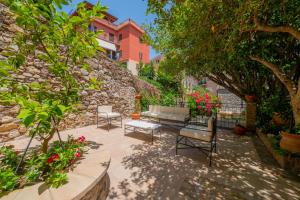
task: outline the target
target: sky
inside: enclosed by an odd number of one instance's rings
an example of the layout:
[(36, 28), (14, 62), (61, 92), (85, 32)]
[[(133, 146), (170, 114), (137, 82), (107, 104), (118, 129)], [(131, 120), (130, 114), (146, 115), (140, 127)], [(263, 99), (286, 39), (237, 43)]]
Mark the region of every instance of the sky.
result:
[[(117, 17), (118, 19), (117, 23), (123, 22), (129, 18), (133, 19), (136, 23), (140, 25), (144, 24), (148, 24), (154, 20), (154, 16), (152, 15), (146, 15), (147, 5), (147, 0), (100, 0), (100, 3), (108, 8), (108, 12), (113, 15)], [(71, 11), (76, 9), (76, 5), (80, 2), (84, 1), (82, 0), (73, 0), (71, 5), (64, 7), (63, 10), (68, 13)], [(154, 57), (159, 54), (152, 48), (150, 50), (150, 59)], [(89, 0), (87, 1), (94, 4), (98, 2), (97, 0)]]

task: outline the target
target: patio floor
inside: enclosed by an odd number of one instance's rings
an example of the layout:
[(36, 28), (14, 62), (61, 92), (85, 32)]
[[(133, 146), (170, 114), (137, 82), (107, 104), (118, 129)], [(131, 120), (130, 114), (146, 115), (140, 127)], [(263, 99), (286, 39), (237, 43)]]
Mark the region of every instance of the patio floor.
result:
[[(122, 129), (117, 127), (108, 132), (104, 129), (98, 128), (95, 126), (88, 126), (86, 127), (64, 131), (62, 134), (64, 139), (68, 133), (76, 136), (83, 135), (88, 139), (95, 142), (102, 148), (111, 151), (111, 163), (109, 169), (109, 175), (111, 183), (110, 193), (107, 199), (225, 199), (289, 199), (287, 200), (299, 199), (300, 195), (300, 184), (299, 180), (295, 180), (280, 169), (276, 163), (266, 151), (256, 136), (248, 137), (240, 137), (236, 136), (227, 130), (218, 130), (218, 152), (213, 157), (213, 163), (212, 167), (208, 167), (208, 161), (202, 153), (197, 150), (179, 150), (179, 155), (175, 156), (175, 144), (176, 130), (163, 128), (161, 139), (155, 138), (153, 146), (151, 143), (151, 136), (141, 133), (131, 133), (125, 136)], [(27, 143), (19, 139), (18, 143)]]

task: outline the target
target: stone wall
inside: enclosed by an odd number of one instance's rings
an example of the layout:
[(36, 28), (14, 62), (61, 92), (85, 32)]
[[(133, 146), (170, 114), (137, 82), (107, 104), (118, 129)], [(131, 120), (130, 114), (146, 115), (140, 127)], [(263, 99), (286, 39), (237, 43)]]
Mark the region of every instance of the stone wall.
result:
[(103, 200), (107, 199), (107, 197), (109, 193), (110, 183), (110, 179), (108, 173), (106, 173), (96, 185), (82, 198), (79, 200)]
[[(84, 126), (94, 124), (96, 123), (96, 109), (97, 105), (113, 105), (113, 110), (121, 113), (127, 117), (134, 109), (134, 100), (136, 83), (136, 79), (129, 71), (118, 66), (118, 64), (108, 58), (104, 55), (99, 53), (98, 55), (88, 61), (92, 69), (91, 73), (85, 70), (80, 71), (83, 82), (89, 79), (89, 77), (96, 77), (103, 83), (100, 91), (90, 90), (83, 91), (80, 95), (82, 98), (82, 104), (79, 109), (80, 113), (70, 114), (63, 123), (61, 129), (65, 129)], [(19, 126), (19, 120), (15, 118), (18, 115), (19, 109), (18, 105), (8, 106), (0, 105), (0, 143), (23, 134), (27, 131), (25, 128)], [(22, 31), (15, 25), (12, 13), (11, 14), (7, 7), (0, 3), (0, 60), (7, 59), (6, 55), (7, 47), (16, 48), (12, 43), (16, 31)], [(28, 83), (50, 81), (51, 83), (55, 82), (55, 78), (49, 75), (47, 67), (44, 63), (39, 60), (29, 56), (26, 63), (16, 75), (15, 75), (18, 81)]]

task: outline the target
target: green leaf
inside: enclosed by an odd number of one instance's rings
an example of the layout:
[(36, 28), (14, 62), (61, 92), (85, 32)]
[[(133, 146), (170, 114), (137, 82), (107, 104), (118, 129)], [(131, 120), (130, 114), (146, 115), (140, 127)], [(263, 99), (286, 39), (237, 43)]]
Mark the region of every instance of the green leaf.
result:
[(22, 109), (17, 117), (17, 118), (22, 119), (26, 118), (27, 117), (32, 114), (30, 110), (24, 109)]
[(35, 114), (30, 114), (32, 115), (28, 115), (28, 116), (24, 118), (23, 122), (26, 127), (30, 126), (33, 122), (35, 118)]

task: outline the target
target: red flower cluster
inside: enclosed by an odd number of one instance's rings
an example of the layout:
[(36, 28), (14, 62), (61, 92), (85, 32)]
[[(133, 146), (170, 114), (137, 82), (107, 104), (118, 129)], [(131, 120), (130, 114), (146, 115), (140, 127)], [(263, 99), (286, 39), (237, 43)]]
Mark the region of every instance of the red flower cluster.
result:
[(48, 158), (47, 163), (49, 164), (56, 160), (60, 160), (58, 159), (60, 158), (58, 154), (54, 154), (52, 155)]
[(196, 91), (196, 92), (190, 94), (191, 99), (194, 105), (193, 107), (197, 109), (200, 114), (209, 115), (213, 114), (211, 113), (216, 111), (218, 110), (216, 109), (221, 107), (221, 103), (220, 99), (214, 96), (213, 96), (207, 92), (201, 95), (200, 93)]
[(83, 136), (81, 136), (77, 139), (81, 142), (84, 142), (85, 141), (85, 137)]

